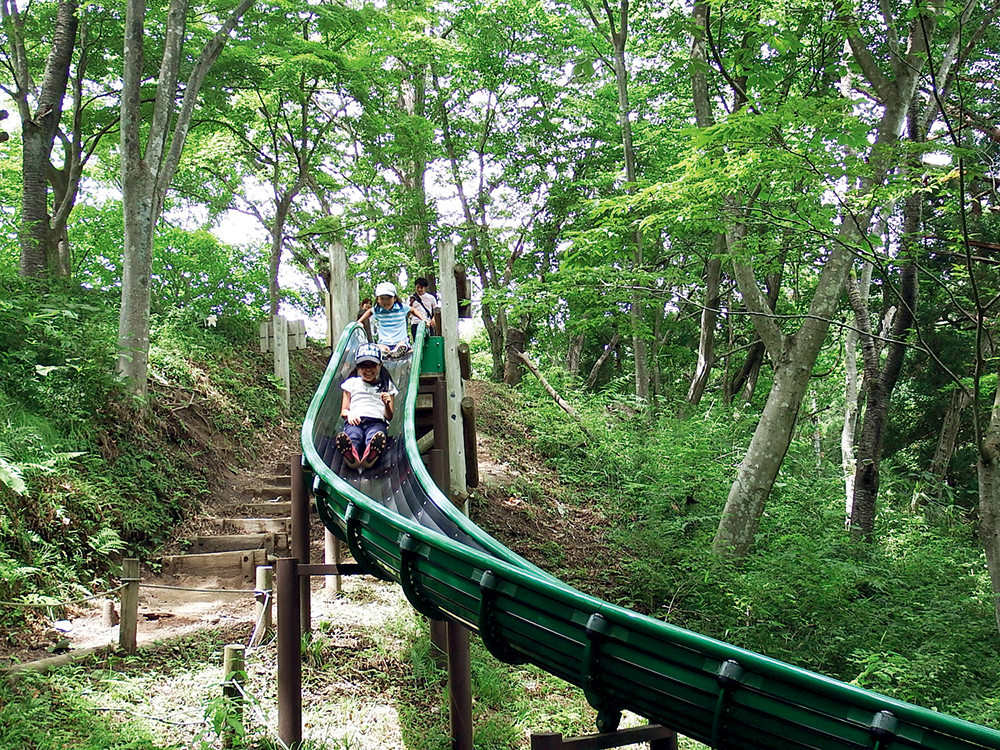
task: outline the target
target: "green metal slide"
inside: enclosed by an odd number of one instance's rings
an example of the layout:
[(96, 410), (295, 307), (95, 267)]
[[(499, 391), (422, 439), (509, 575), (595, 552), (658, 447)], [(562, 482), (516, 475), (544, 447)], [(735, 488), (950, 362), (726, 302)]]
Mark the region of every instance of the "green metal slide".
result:
[[(346, 469), (333, 445), (333, 436), (342, 429), (340, 384), (352, 368), (354, 349), (366, 339), (363, 329), (354, 324), (343, 333), (310, 406), (302, 430), (304, 460), (323, 524), (348, 545), (355, 560), (374, 576), (399, 583), (412, 606), (429, 618), (456, 620), (479, 634), (490, 653), (506, 663), (531, 663), (581, 688), (597, 712), (600, 731), (616, 729), (621, 710), (629, 710), (712, 747), (771, 750), (777, 748), (927, 748), (931, 749), (1000, 748), (1000, 732), (843, 683), (644, 616), (577, 591), (507, 549), (462, 515), (432, 481), (420, 458), (414, 429), (419, 375), (409, 360), (386, 363), (401, 393), (402, 404), (390, 428), (390, 443), (380, 463), (363, 473)], [(424, 327), (421, 323), (411, 362), (436, 369)]]

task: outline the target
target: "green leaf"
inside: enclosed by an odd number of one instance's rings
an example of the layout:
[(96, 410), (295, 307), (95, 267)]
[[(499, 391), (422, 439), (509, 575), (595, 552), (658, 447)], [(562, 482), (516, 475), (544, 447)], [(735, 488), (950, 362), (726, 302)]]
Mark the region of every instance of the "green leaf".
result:
[(19, 468), (0, 457), (0, 481), (12, 490), (19, 495), (25, 495), (27, 488)]

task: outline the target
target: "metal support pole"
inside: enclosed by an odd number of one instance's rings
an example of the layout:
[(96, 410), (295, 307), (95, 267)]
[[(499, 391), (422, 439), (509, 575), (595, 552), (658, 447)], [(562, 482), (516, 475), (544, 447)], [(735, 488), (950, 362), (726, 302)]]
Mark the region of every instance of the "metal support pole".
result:
[[(291, 555), (301, 564), (310, 564), (308, 491), (306, 487), (301, 454), (292, 454), (291, 459)], [(311, 583), (307, 580), (304, 585), (299, 587), (300, 624), (305, 632), (311, 632)]]
[(451, 729), (453, 750), (473, 750), (471, 663), (470, 652), (469, 631), (462, 625), (449, 621), (447, 625), (448, 635), (448, 663)]
[(300, 646), (301, 634), (298, 561), (293, 558), (278, 558), (276, 564), (277, 608), (278, 621), (277, 636), (277, 665), (278, 731), (280, 740), (289, 748), (298, 747), (302, 742), (301, 655)]

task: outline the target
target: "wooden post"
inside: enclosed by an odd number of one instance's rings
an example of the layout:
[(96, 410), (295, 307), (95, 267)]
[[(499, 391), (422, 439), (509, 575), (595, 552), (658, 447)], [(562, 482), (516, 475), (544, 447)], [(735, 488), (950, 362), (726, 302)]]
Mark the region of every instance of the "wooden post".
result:
[[(242, 726), (244, 721), (244, 702), (242, 687), (246, 683), (245, 660), (245, 653), (244, 646), (236, 644), (225, 645), (223, 671), (224, 675), (223, 692), (226, 703), (227, 718), (232, 717)], [(223, 746), (227, 748), (235, 747), (236, 739), (234, 728), (230, 722), (226, 721), (223, 728)]]
[(468, 487), (477, 487), (479, 483), (479, 470), (478, 466), (475, 403), (473, 398), (468, 396), (463, 398), (461, 402), (463, 437), (464, 437), (466, 468), (466, 483)]
[[(448, 424), (458, 426), (461, 422), (461, 401), (464, 396), (460, 361), (458, 353), (459, 338), (458, 333), (459, 307), (456, 284), (454, 245), (449, 242), (439, 243), (440, 283), (442, 314), (442, 334), (444, 338), (444, 353), (447, 388), (447, 406)], [(450, 486), (449, 497), (458, 497), (463, 504), (468, 495), (465, 472), (465, 450), (463, 433), (457, 429), (451, 429), (448, 436)]]
[(274, 376), (282, 385), (282, 397), (286, 405), (290, 404), (290, 385), (289, 366), (288, 333), (287, 321), (283, 316), (275, 315), (272, 319), (274, 338)]
[(124, 586), (121, 593), (119, 639), (119, 648), (129, 654), (135, 654), (137, 650), (138, 591), (139, 583), (139, 560), (134, 558), (124, 558), (122, 568), (122, 582)]
[(249, 645), (252, 647), (260, 645), (264, 640), (266, 635), (272, 628), (273, 594), (273, 566), (258, 566), (256, 570), (255, 591), (255, 628), (252, 639)]
[(300, 621), (298, 560), (291, 558), (278, 558), (276, 566), (277, 606), (278, 623), (277, 634), (277, 681), (278, 731), (279, 737), (286, 747), (298, 747), (302, 740), (301, 665), (300, 643), (302, 634)]
[[(338, 566), (342, 563), (343, 559), (342, 541), (339, 538), (333, 535), (333, 563)], [(342, 581), (342, 575), (338, 573), (334, 575), (326, 577), (327, 581), (326, 590), (329, 595), (330, 589), (329, 580), (332, 578), (334, 582), (333, 589), (333, 595), (337, 596), (341, 594), (343, 590)]]
[(662, 726), (653, 724), (610, 732), (575, 737), (564, 740), (562, 734), (549, 732), (543, 733), (533, 733), (530, 737), (530, 750), (604, 750), (648, 742), (651, 750), (677, 750), (677, 736), (675, 732)]

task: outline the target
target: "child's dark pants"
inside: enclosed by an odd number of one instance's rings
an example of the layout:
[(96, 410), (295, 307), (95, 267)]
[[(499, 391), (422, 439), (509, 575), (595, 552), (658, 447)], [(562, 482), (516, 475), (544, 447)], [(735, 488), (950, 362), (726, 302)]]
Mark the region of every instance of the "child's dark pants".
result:
[(361, 419), (358, 425), (346, 423), (344, 427), (344, 431), (351, 440), (360, 457), (364, 454), (365, 449), (375, 434), (380, 431), (387, 432), (387, 424), (384, 420), (366, 417)]

